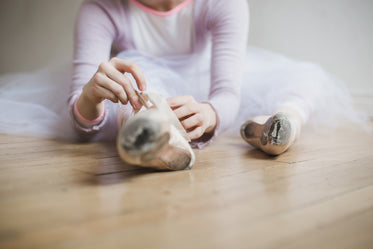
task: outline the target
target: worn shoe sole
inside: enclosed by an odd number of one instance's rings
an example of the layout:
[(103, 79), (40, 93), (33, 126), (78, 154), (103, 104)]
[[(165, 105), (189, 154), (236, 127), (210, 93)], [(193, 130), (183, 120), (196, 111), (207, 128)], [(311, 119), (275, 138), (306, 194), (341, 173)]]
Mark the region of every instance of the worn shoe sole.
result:
[(285, 114), (278, 113), (268, 119), (264, 124), (260, 124), (250, 120), (244, 123), (241, 127), (241, 135), (244, 140), (253, 146), (260, 149), (266, 153), (272, 155), (278, 155), (282, 153), (288, 149), (291, 144), (290, 137), (291, 139), (292, 128), (291, 124)]

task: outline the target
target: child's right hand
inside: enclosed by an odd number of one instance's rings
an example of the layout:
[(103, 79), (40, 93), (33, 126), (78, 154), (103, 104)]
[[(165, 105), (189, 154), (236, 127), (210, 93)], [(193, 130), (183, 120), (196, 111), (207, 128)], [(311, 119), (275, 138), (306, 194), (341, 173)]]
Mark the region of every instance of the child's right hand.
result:
[(146, 85), (145, 78), (140, 68), (134, 62), (113, 57), (109, 62), (105, 62), (100, 64), (97, 71), (90, 80), (83, 88), (82, 97), (89, 100), (92, 103), (97, 105), (101, 103), (104, 99), (108, 99), (115, 103), (119, 101), (126, 105), (129, 101), (133, 107), (136, 110), (141, 108), (141, 104), (133, 86), (130, 78), (123, 73), (131, 73), (135, 80), (139, 90), (143, 91), (146, 90)]

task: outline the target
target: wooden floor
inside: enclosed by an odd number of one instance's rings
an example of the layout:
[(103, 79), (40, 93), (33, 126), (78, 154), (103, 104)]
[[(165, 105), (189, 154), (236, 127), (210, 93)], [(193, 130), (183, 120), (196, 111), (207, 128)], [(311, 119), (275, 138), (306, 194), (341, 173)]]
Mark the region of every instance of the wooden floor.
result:
[(373, 136), (362, 132), (341, 130), (326, 136), (316, 135), (306, 131), (296, 145), (286, 153), (278, 157), (269, 157), (243, 143), (239, 138), (221, 137), (210, 147), (196, 152), (197, 162), (192, 170), (176, 172), (157, 172), (123, 164), (119, 159), (113, 144), (75, 144), (31, 138), (0, 135), (0, 248), (46, 248), (50, 249), (59, 248), (160, 248), (164, 249), (231, 248), (339, 248), (373, 248)]

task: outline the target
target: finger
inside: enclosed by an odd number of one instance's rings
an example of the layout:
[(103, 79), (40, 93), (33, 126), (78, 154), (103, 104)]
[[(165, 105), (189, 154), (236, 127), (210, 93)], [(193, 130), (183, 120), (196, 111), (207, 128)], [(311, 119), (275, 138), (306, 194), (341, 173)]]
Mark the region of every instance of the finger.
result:
[(98, 85), (97, 85), (91, 90), (93, 90), (93, 94), (97, 97), (103, 100), (104, 99), (108, 99), (115, 103), (119, 102), (118, 101), (118, 98), (114, 93), (107, 89)]
[[(116, 96), (117, 96), (117, 100), (119, 99), (123, 104), (127, 104), (128, 102), (128, 97), (125, 90), (124, 89), (121, 85), (109, 78), (105, 75), (97, 74), (96, 78), (97, 84), (101, 87), (106, 89), (111, 92)], [(101, 75), (100, 77), (97, 75)]]
[(134, 109), (137, 110), (141, 109), (142, 105), (136, 92), (134, 88), (131, 80), (128, 76), (124, 75), (123, 74), (125, 81), (124, 79), (123, 86), (124, 90), (125, 90), (129, 100)]
[(105, 68), (106, 72), (105, 70), (107, 77), (108, 77), (119, 84), (123, 87), (126, 93), (127, 97), (131, 103), (131, 104), (134, 108), (135, 109), (141, 109), (142, 105), (133, 87), (133, 85), (131, 79), (127, 76), (117, 70), (113, 65), (110, 64)]
[(179, 96), (168, 98), (167, 101), (170, 107), (173, 109), (177, 108), (189, 103), (196, 103), (195, 99), (191, 96), (189, 95), (185, 95), (183, 96)]
[(201, 127), (196, 127), (196, 128), (192, 130), (187, 133), (191, 140), (194, 140), (200, 138), (204, 133), (204, 129)]
[(175, 114), (179, 120), (182, 120), (188, 117), (189, 116), (196, 114), (197, 111), (196, 104), (186, 104), (182, 106), (174, 109), (173, 110)]
[(134, 78), (139, 89), (139, 90), (144, 91), (146, 90), (146, 84), (145, 77), (142, 72), (139, 66), (133, 62), (131, 61), (121, 59), (113, 57), (110, 61), (114, 67), (120, 71), (120, 72), (124, 73), (126, 72), (131, 73)]
[(187, 118), (182, 121), (181, 122), (181, 123), (184, 128), (184, 129), (189, 130), (193, 128), (200, 127), (198, 126), (203, 126), (203, 122), (204, 120), (201, 114), (199, 113), (196, 114), (191, 116)]
[(107, 76), (108, 77), (114, 81), (118, 83), (123, 85), (126, 80), (127, 80), (124, 74), (117, 70), (112, 64), (108, 63), (106, 67), (104, 72)]

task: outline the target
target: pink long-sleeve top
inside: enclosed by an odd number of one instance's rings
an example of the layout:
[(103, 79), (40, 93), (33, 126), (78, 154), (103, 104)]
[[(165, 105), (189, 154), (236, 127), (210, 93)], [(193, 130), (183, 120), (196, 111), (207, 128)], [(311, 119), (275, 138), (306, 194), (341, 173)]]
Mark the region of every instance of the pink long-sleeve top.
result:
[[(248, 29), (248, 8), (246, 0), (194, 0), (193, 54), (201, 52), (211, 43), (211, 63), (210, 68), (211, 84), (208, 102), (212, 105), (217, 114), (218, 124), (214, 136), (227, 128), (234, 120), (239, 108), (240, 100), (240, 88), (242, 80), (243, 62), (246, 52)], [(99, 64), (110, 59), (112, 51), (122, 51), (130, 49), (137, 49), (132, 34), (129, 15), (129, 0), (85, 0), (81, 7), (76, 21), (74, 47), (73, 72), (72, 85), (69, 100), (70, 113), (73, 113), (74, 104), (81, 93), (83, 87), (91, 78), (97, 70)], [(109, 116), (117, 116), (106, 107), (104, 116), (98, 124), (88, 128), (76, 120), (76, 115), (71, 115), (73, 123), (77, 130), (89, 137), (93, 137), (105, 131), (105, 126), (114, 127), (115, 118)], [(117, 133), (116, 129), (109, 128), (105, 132), (112, 133)], [(104, 134), (108, 137), (115, 137), (117, 134)]]

